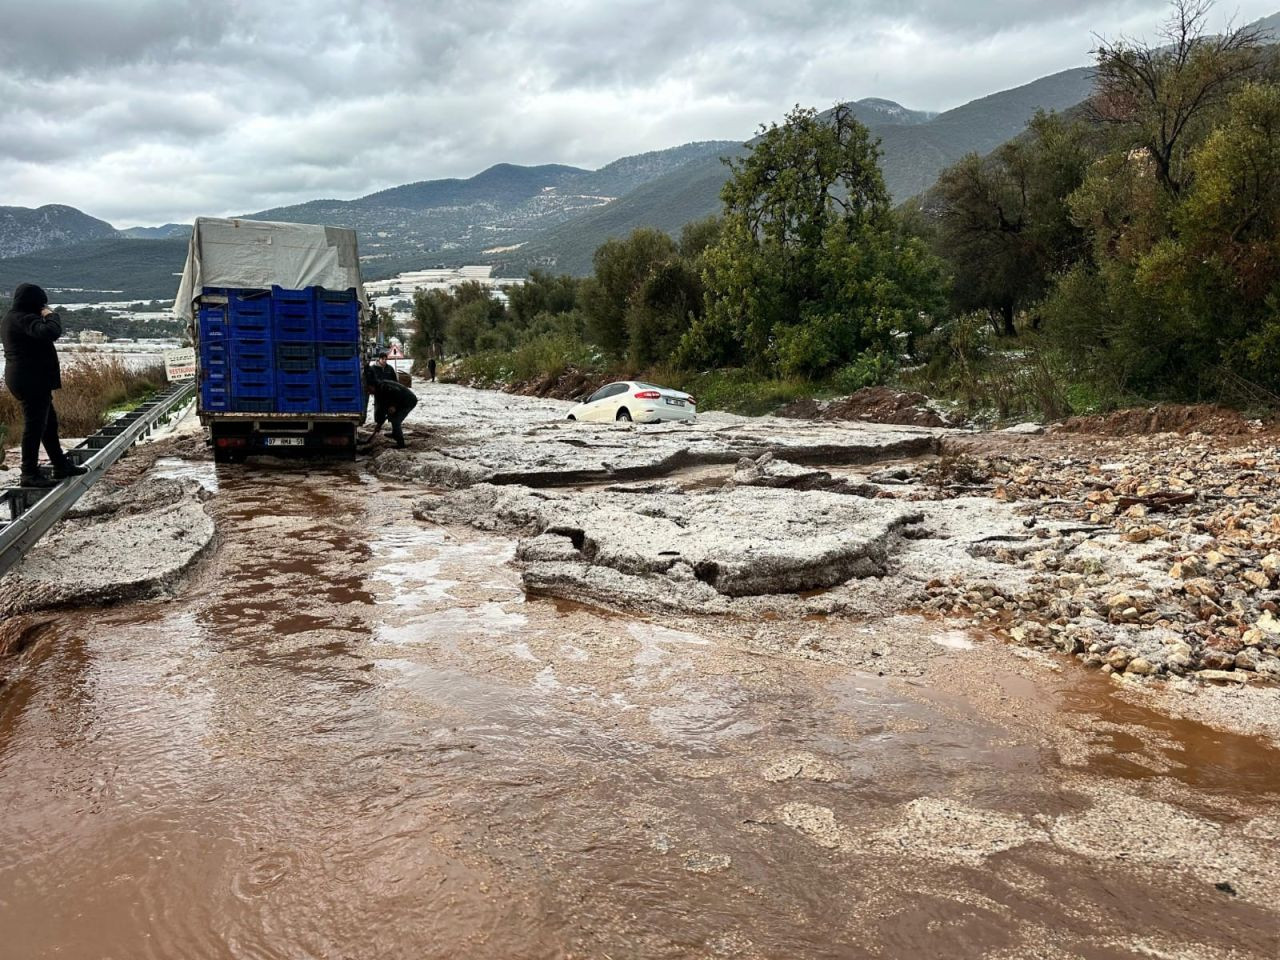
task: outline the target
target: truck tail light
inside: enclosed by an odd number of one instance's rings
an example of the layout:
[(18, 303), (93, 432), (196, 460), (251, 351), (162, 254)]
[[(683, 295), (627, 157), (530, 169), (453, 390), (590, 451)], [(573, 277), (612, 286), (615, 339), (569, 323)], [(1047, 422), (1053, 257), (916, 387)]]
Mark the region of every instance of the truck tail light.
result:
[(645, 391), (640, 391), (634, 394), (634, 397), (638, 399), (658, 399), (662, 396), (658, 391), (652, 390), (643, 390)]
[(219, 437), (216, 441), (216, 445), (223, 448), (234, 447), (242, 447), (247, 446), (247, 439), (243, 437)]
[(345, 436), (329, 436), (324, 438), (324, 443), (329, 446), (345, 446), (349, 445), (349, 438)]

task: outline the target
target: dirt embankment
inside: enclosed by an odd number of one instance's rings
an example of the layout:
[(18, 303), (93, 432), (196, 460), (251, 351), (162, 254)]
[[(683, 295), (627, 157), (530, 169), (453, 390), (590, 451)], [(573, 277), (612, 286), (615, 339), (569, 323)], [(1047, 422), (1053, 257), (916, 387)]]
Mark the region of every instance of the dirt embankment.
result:
[(601, 373), (595, 372), (585, 372), (573, 369), (555, 376), (545, 376), (517, 382), (503, 387), (504, 392), (548, 399), (582, 401), (612, 379)]
[(572, 368), (556, 375), (546, 375), (494, 386), (488, 383), (457, 378), (447, 373), (442, 377), (442, 382), (480, 389), (497, 389), (505, 393), (546, 399), (569, 400), (577, 402), (584, 400), (602, 386), (616, 378), (609, 377), (602, 373)]
[(1064, 432), (1108, 437), (1143, 436), (1161, 433), (1189, 434), (1195, 432), (1218, 436), (1243, 436), (1258, 433), (1260, 429), (1275, 432), (1276, 421), (1267, 422), (1247, 418), (1238, 411), (1217, 405), (1187, 405), (1166, 404), (1149, 407), (1121, 410), (1106, 414), (1070, 417), (1055, 428)]
[(885, 424), (931, 427), (950, 427), (960, 425), (941, 410), (924, 394), (915, 392), (904, 392), (881, 386), (865, 388), (845, 397), (827, 401), (820, 401), (809, 398), (798, 400), (779, 409), (777, 416), (797, 419), (827, 421), (862, 421)]

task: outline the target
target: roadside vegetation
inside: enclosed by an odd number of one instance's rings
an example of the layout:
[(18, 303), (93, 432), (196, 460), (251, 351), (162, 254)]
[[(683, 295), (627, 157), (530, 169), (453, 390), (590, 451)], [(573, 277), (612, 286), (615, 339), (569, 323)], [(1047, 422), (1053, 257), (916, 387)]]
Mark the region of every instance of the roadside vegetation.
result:
[[(121, 358), (106, 357), (70, 363), (64, 360), (62, 376), (63, 387), (53, 395), (59, 420), (60, 434), (64, 437), (82, 437), (102, 427), (112, 412), (133, 407), (153, 394), (165, 384), (164, 365), (158, 362), (139, 369), (130, 369)], [(0, 447), (17, 445), (22, 429), (22, 410), (17, 400), (6, 388), (0, 387)]]
[(802, 396), (824, 397), (886, 383), (918, 389), (978, 417), (1063, 416), (1152, 401), (1216, 401), (1259, 409), (1280, 402), (1280, 56), (1248, 28), (1211, 36), (1203, 29), (1212, 0), (1177, 0), (1157, 42), (1099, 41), (1094, 98), (1066, 115), (1040, 114), (1023, 135), (986, 157), (970, 155), (945, 172), (934, 189), (895, 210), (889, 205), (876, 142), (844, 106), (820, 115), (798, 106), (779, 124), (761, 130), (749, 153), (732, 161), (721, 216), (687, 225), (678, 238), (647, 228), (608, 241), (595, 251), (593, 276), (578, 279), (535, 271), (504, 307), (477, 285), (414, 297), (414, 356), (452, 356), (451, 377), (480, 384), (542, 384), (574, 372), (580, 385), (626, 377), (648, 379), (694, 392), (700, 407), (759, 412)]

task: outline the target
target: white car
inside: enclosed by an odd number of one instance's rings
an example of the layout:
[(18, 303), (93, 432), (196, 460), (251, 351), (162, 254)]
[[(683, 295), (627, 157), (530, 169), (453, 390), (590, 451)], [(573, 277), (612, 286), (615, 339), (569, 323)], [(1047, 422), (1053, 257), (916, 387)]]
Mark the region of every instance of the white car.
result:
[(607, 384), (569, 411), (567, 419), (583, 421), (614, 421), (651, 423), (667, 421), (690, 421), (696, 417), (696, 405), (693, 397), (686, 393), (641, 382), (627, 381)]

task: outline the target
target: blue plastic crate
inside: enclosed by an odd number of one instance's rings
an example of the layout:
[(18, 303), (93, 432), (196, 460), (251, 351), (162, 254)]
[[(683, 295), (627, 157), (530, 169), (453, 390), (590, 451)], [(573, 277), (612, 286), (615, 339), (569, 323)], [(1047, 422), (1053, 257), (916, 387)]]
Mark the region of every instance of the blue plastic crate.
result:
[(275, 343), (275, 363), (277, 369), (292, 372), (310, 372), (314, 374), (317, 368), (317, 353), (315, 343), (282, 342), (278, 340)]
[(359, 317), (360, 303), (353, 288), (345, 291), (331, 291), (315, 286), (315, 316), (317, 340), (340, 342), (355, 344), (359, 338)]
[(246, 288), (212, 287), (202, 287), (202, 297), (225, 297), (230, 304), (244, 304), (256, 301), (270, 302), (271, 290), (264, 288)]
[(229, 310), (230, 320), (229, 324), (231, 336), (235, 338), (272, 339), (272, 316), (271, 301), (262, 299), (239, 303), (232, 302)]
[(212, 376), (201, 380), (201, 406), (203, 410), (219, 412), (229, 409), (230, 399), (230, 393), (227, 378)]
[(315, 372), (301, 373), (293, 373), (277, 370), (275, 374), (275, 394), (280, 403), (280, 410), (287, 412), (321, 412), (321, 394), (320, 385)]
[(237, 372), (260, 372), (272, 370), (275, 366), (275, 356), (271, 341), (259, 338), (235, 338), (230, 344), (230, 357), (232, 368)]
[(229, 336), (228, 321), (228, 307), (224, 304), (200, 305), (197, 318), (198, 328), (198, 341), (203, 342), (210, 340), (224, 340)]
[(230, 370), (230, 352), (228, 340), (216, 339), (200, 340), (199, 351), (201, 368), (213, 372), (218, 372), (224, 375)]
[(316, 370), (294, 371), (278, 367), (274, 372), (275, 382), (282, 386), (306, 386), (314, 391), (318, 391), (320, 379)]
[(232, 396), (231, 400), (227, 408), (229, 412), (248, 413), (269, 413), (276, 412), (276, 402), (274, 397), (261, 398), (244, 396), (236, 394)]
[(314, 378), (308, 383), (293, 383), (277, 379), (276, 394), (279, 412), (305, 413), (322, 412), (320, 393)]
[(315, 298), (310, 288), (303, 290), (291, 290), (273, 285), (271, 305), (274, 337), (279, 341), (302, 342), (311, 342), (315, 340)]
[(325, 361), (351, 361), (359, 359), (359, 348), (357, 343), (353, 341), (346, 342), (321, 342), (316, 344), (317, 356)]
[(261, 371), (242, 371), (233, 369), (231, 376), (231, 391), (233, 398), (253, 398), (257, 399), (274, 397), (275, 381), (274, 371), (269, 370)]
[(327, 371), (322, 370), (319, 379), (321, 392), (338, 391), (355, 394), (364, 394), (363, 382), (358, 372), (347, 371), (343, 370)]
[(328, 303), (338, 304), (343, 303), (358, 303), (357, 291), (354, 287), (343, 289), (331, 289), (320, 286), (306, 288), (314, 294), (317, 304)]
[(335, 391), (325, 391), (322, 397), (322, 413), (350, 413), (357, 414), (363, 412), (366, 404), (363, 394)]

